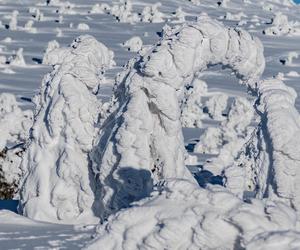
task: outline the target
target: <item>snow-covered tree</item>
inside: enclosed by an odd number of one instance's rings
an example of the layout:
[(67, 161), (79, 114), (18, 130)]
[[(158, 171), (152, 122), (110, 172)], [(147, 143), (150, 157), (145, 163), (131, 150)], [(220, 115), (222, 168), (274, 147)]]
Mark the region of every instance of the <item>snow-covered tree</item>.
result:
[(111, 67), (113, 62), (113, 53), (107, 49), (104, 45), (91, 36), (86, 35), (77, 37), (68, 48), (56, 48), (51, 51), (51, 64), (55, 65), (53, 71), (45, 76), (39, 93), (35, 98), (36, 105), (34, 119), (30, 141), (22, 162), (22, 167), (26, 174), (21, 192), (21, 207), (24, 215), (39, 220), (68, 223), (74, 223), (84, 220), (84, 222), (94, 221), (93, 205), (94, 201), (94, 183), (88, 155), (93, 146), (93, 142), (98, 130), (97, 126), (102, 103), (97, 100), (96, 94), (102, 79), (102, 75), (106, 68)]

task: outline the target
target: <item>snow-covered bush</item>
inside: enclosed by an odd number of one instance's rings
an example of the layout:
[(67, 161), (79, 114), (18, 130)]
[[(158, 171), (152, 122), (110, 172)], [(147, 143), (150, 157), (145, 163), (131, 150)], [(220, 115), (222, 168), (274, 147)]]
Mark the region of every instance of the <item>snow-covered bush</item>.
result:
[(161, 6), (161, 3), (158, 2), (158, 3), (149, 6), (145, 6), (142, 12), (142, 22), (157, 23), (165, 22), (164, 21), (164, 14), (157, 9)]
[(85, 31), (90, 29), (89, 25), (85, 23), (80, 23), (77, 25), (77, 29), (80, 30), (84, 30)]
[(180, 118), (180, 105), (177, 96), (177, 91), (199, 71), (206, 69), (207, 65), (222, 64), (229, 67), (249, 86), (255, 88), (257, 81), (264, 69), (264, 63), (263, 48), (259, 40), (250, 36), (247, 32), (224, 27), (222, 24), (203, 15), (197, 23), (188, 23), (174, 30), (172, 34), (159, 42), (142, 57), (132, 62), (121, 78), (115, 94), (117, 98), (116, 106), (118, 107), (112, 116), (108, 118), (108, 125), (104, 127), (98, 139), (98, 145), (92, 154), (94, 172), (98, 172), (98, 178), (101, 188), (98, 198), (100, 214), (103, 218), (136, 200), (149, 195), (155, 185), (169, 178), (180, 178), (194, 182), (195, 180), (184, 165), (184, 146)]
[(97, 100), (96, 95), (102, 80), (102, 75), (106, 68), (111, 67), (113, 63), (113, 53), (91, 36), (86, 35), (76, 38), (69, 48), (52, 50), (52, 54), (58, 50), (54, 70), (44, 78), (39, 94), (35, 98), (36, 108), (30, 141), (22, 161), (22, 168), (26, 173), (21, 191), (21, 208), (24, 215), (39, 220), (68, 223), (76, 223), (81, 220), (87, 223), (95, 220), (93, 208), (95, 187), (88, 157), (89, 152), (93, 146), (93, 141), (98, 131), (97, 125), (102, 104)]
[(33, 114), (30, 110), (22, 111), (18, 105), (14, 95), (6, 93), (2, 93), (0, 96), (0, 199), (11, 199), (17, 194), (22, 173), (20, 166), (21, 158), (23, 151), (23, 145), (29, 137), (29, 131), (32, 124), (32, 118)]
[(26, 66), (26, 63), (23, 56), (23, 48), (19, 48), (13, 55), (9, 57), (7, 61), (9, 65), (15, 66), (19, 66), (23, 67)]
[(48, 65), (55, 65), (57, 61), (57, 59), (52, 59), (55, 58), (56, 52), (51, 55), (51, 52), (54, 50), (59, 48), (60, 47), (59, 43), (55, 40), (53, 40), (48, 42), (47, 47), (44, 52), (42, 63)]
[(207, 84), (203, 81), (196, 77), (195, 77), (191, 85), (186, 86), (184, 92), (184, 97), (181, 106), (181, 122), (183, 127), (198, 127), (198, 128), (202, 126), (202, 121), (200, 120), (204, 117), (203, 110), (203, 105), (201, 100), (201, 96), (205, 95), (207, 92)]
[(216, 94), (211, 97), (205, 104), (205, 108), (207, 111), (210, 117), (217, 120), (223, 120), (224, 118), (223, 113), (227, 107), (228, 97), (226, 94), (220, 93), (221, 94)]
[(12, 13), (11, 18), (9, 24), (9, 29), (13, 31), (17, 30), (18, 26), (17, 27), (18, 19), (19, 12), (16, 10), (15, 9)]
[(278, 11), (272, 19), (270, 25), (273, 25), (270, 27), (266, 28), (263, 32), (264, 34), (269, 35), (287, 35), (297, 33), (299, 34), (300, 32), (300, 28), (295, 26), (295, 24), (291, 22), (288, 21), (288, 17), (280, 12), (279, 13)]

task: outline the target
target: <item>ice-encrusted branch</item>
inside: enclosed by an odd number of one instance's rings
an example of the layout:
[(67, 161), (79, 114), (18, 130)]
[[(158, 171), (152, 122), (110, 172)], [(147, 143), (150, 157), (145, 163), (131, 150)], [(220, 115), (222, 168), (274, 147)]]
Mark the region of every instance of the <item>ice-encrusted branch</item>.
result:
[(55, 48), (48, 53), (48, 63), (55, 65), (53, 71), (44, 78), (40, 92), (35, 98), (36, 106), (31, 138), (22, 163), (23, 170), (27, 172), (21, 192), (21, 207), (24, 215), (39, 220), (68, 223), (75, 223), (81, 220), (87, 222), (93, 220), (94, 184), (87, 153), (93, 148), (93, 141), (98, 131), (97, 125), (102, 104), (97, 99), (95, 94), (98, 90), (103, 72), (113, 64), (113, 53), (91, 36), (86, 35), (78, 37), (68, 48)]
[(94, 171), (98, 173), (100, 186), (99, 206), (102, 210), (101, 214), (102, 218), (149, 194), (153, 185), (169, 178), (181, 178), (194, 182), (193, 178), (184, 165), (184, 156), (183, 139), (180, 120), (180, 109), (176, 91), (183, 86), (186, 81), (191, 80), (195, 73), (203, 70), (212, 65), (221, 64), (232, 69), (238, 77), (252, 88), (256, 88), (256, 83), (264, 69), (265, 64), (262, 45), (258, 39), (252, 37), (245, 31), (225, 27), (220, 23), (211, 19), (206, 15), (202, 15), (197, 23), (187, 23), (173, 30), (141, 57), (131, 62), (116, 91), (118, 108), (108, 120), (98, 139), (98, 147), (92, 155)]

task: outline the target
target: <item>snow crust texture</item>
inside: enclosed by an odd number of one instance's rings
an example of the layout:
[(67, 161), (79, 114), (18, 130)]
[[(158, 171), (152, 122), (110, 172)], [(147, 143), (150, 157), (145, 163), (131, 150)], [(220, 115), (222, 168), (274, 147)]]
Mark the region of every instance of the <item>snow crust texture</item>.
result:
[(181, 113), (177, 94), (177, 90), (183, 87), (185, 82), (193, 79), (195, 74), (211, 65), (222, 64), (232, 69), (243, 82), (254, 88), (264, 68), (265, 63), (263, 53), (263, 48), (259, 40), (250, 36), (247, 32), (225, 27), (220, 23), (211, 19), (206, 15), (202, 15), (196, 23), (188, 23), (174, 29), (140, 58), (135, 59), (128, 64), (127, 69), (120, 78), (119, 84), (116, 90), (116, 110), (107, 122), (108, 126), (101, 131), (98, 140), (98, 145), (92, 154), (94, 172), (98, 174), (99, 188), (99, 209), (102, 219), (123, 207), (127, 207), (132, 202), (150, 194), (154, 185), (166, 179), (173, 178), (180, 178), (195, 182), (193, 177), (186, 168), (184, 164), (184, 152), (180, 118)]
[(93, 180), (89, 166), (88, 153), (92, 148), (94, 138), (98, 130), (97, 125), (102, 104), (97, 99), (95, 94), (98, 90), (104, 70), (112, 66), (113, 62), (113, 53), (91, 36), (84, 35), (76, 38), (69, 48), (56, 48), (51, 51), (51, 56), (48, 55), (48, 60), (54, 66), (54, 70), (44, 78), (40, 92), (35, 98), (36, 108), (30, 141), (22, 162), (22, 167), (26, 174), (21, 192), (21, 207), (23, 214), (33, 219), (56, 222), (75, 223), (82, 218), (88, 217), (87, 222), (93, 218), (92, 206), (94, 201)]

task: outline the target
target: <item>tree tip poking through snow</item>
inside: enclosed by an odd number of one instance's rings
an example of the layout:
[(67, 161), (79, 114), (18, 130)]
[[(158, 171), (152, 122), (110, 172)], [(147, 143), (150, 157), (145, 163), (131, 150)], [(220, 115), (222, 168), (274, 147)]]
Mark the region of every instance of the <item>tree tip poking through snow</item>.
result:
[(35, 117), (30, 142), (22, 161), (22, 167), (26, 173), (21, 191), (21, 207), (24, 215), (39, 220), (67, 223), (74, 223), (83, 222), (87, 223), (97, 221), (94, 214), (93, 207), (95, 187), (87, 153), (92, 149), (94, 138), (98, 131), (98, 122), (102, 104), (96, 99), (96, 94), (103, 79), (103, 72), (114, 64), (113, 57), (113, 52), (109, 50), (92, 36), (84, 35), (75, 39), (68, 48), (56, 48), (50, 51), (51, 64), (56, 65), (51, 73), (45, 76), (41, 87), (40, 94), (35, 97)]
[(209, 65), (222, 64), (230, 68), (244, 81), (251, 87), (255, 88), (256, 83), (264, 69), (263, 47), (257, 38), (253, 38), (246, 32), (241, 30), (226, 28), (222, 24), (203, 15), (197, 23), (188, 23), (174, 29), (140, 58), (130, 62), (127, 68), (120, 78), (118, 86), (115, 92), (116, 100), (116, 111), (108, 119), (113, 126), (104, 127), (102, 132), (97, 140), (98, 145), (91, 154), (94, 172), (99, 173), (99, 184), (102, 188), (97, 199), (102, 219), (135, 201), (149, 195), (154, 186), (168, 178), (179, 178), (195, 182), (193, 177), (184, 165), (184, 146), (181, 128), (180, 116), (181, 114), (177, 92), (186, 82), (191, 81), (196, 73), (206, 69)]
[(138, 36), (135, 36), (131, 38), (122, 44), (123, 48), (124, 46), (128, 51), (133, 52), (138, 52), (142, 49), (143, 43), (142, 39)]

